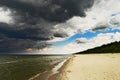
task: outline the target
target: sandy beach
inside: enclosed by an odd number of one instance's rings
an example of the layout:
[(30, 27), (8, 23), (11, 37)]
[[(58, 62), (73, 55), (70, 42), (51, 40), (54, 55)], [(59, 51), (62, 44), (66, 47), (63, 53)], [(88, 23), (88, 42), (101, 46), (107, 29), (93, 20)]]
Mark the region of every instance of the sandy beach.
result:
[(59, 73), (55, 74), (50, 77), (49, 76), (49, 80), (120, 80), (120, 54), (118, 53), (114, 54), (87, 54), (73, 55), (62, 67), (59, 71)]

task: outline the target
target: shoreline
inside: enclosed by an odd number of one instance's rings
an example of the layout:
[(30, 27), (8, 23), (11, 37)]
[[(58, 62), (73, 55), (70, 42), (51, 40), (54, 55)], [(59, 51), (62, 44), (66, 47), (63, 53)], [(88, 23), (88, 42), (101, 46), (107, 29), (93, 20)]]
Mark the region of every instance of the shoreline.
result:
[(27, 80), (48, 80), (49, 78), (50, 77), (54, 75), (55, 74), (59, 73), (59, 69), (69, 60), (71, 56), (69, 57), (61, 62), (60, 62), (52, 68), (50, 70), (42, 72), (43, 73), (39, 73), (32, 77)]
[[(69, 66), (69, 64), (71, 64), (72, 61), (72, 62), (75, 56), (73, 55), (58, 70), (58, 73), (54, 74), (48, 78), (48, 80), (55, 80), (55, 79), (57, 80), (56, 78), (57, 78), (58, 75), (60, 74), (64, 74), (64, 69), (66, 69), (68, 65)], [(59, 80), (59, 79), (58, 79)], [(61, 80), (61, 79), (60, 80)]]
[(110, 53), (106, 54), (102, 53), (104, 54), (77, 54), (73, 55), (70, 59), (66, 61), (64, 65), (59, 69), (59, 73), (55, 74), (51, 76), (50, 76), (48, 80), (120, 80), (120, 68), (119, 70), (120, 64), (119, 65), (120, 59), (120, 54), (118, 53)]

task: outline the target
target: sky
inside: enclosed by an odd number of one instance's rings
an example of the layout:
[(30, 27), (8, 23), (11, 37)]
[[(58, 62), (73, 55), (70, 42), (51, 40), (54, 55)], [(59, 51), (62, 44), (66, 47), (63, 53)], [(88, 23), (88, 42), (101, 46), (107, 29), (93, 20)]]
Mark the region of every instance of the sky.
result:
[(0, 0), (0, 54), (70, 54), (83, 51), (89, 49), (104, 45), (104, 44), (108, 44), (116, 41), (120, 42), (120, 0), (28, 0)]

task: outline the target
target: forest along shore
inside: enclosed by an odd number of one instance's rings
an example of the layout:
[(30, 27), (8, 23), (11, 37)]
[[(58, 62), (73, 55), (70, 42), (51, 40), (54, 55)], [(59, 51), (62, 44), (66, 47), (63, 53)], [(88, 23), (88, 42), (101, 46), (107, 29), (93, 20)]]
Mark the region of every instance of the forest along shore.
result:
[(61, 68), (59, 71), (59, 73), (55, 74), (50, 77), (49, 76), (49, 80), (120, 80), (120, 63), (119, 65), (120, 59), (120, 54), (118, 53), (113, 53), (115, 54), (109, 53), (105, 54), (84, 54), (74, 55), (66, 62), (65, 63)]

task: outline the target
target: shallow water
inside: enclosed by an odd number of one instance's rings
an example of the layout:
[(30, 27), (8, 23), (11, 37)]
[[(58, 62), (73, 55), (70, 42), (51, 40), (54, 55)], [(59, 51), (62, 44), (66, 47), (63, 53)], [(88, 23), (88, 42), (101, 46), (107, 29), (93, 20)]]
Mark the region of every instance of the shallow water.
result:
[(51, 70), (53, 67), (67, 58), (69, 57), (67, 56), (0, 56), (0, 80), (27, 80), (35, 75), (39, 73), (41, 73), (45, 71)]

